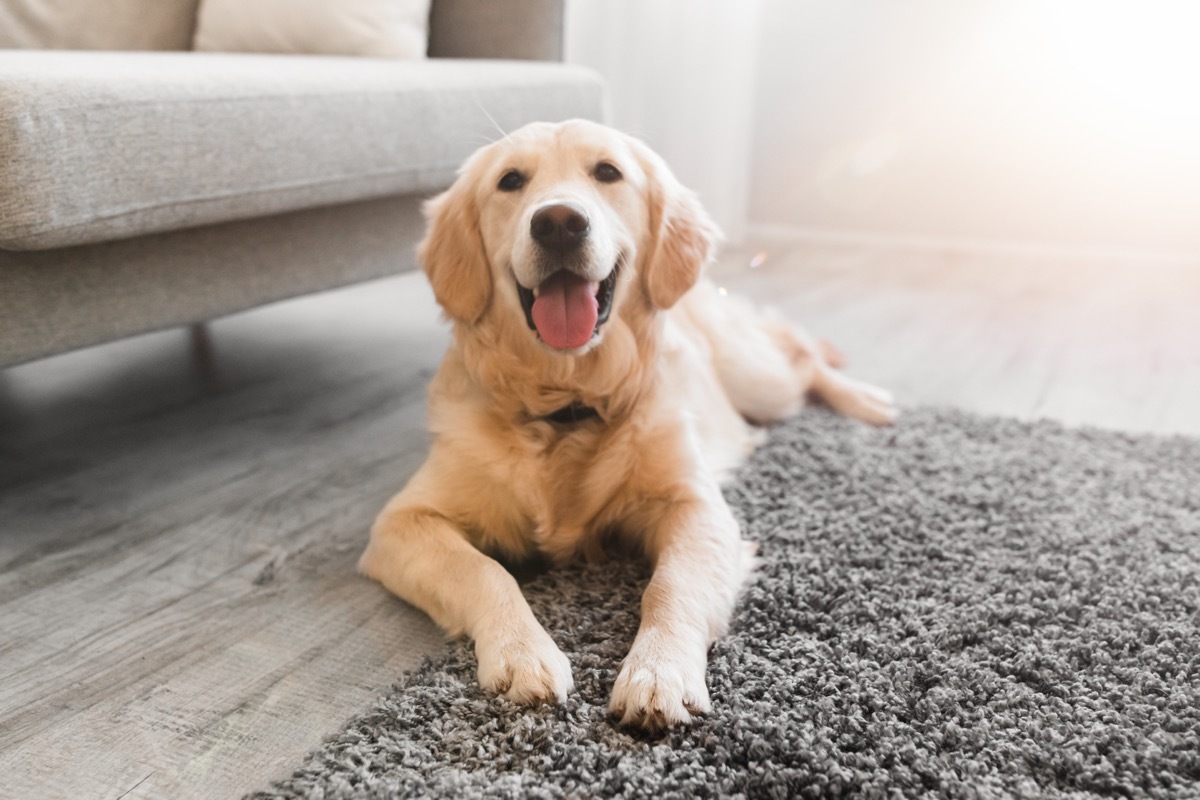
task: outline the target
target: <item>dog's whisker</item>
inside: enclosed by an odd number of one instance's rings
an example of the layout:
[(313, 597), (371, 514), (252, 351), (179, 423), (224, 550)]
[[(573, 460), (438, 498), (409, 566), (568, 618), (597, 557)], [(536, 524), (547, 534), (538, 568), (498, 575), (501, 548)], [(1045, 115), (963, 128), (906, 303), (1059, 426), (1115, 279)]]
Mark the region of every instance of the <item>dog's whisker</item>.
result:
[(497, 140), (488, 137), (480, 134), (467, 137), (462, 137), (455, 140), (456, 144), (461, 144), (470, 145), (476, 147), (494, 144)]
[(474, 98), (475, 103), (485, 116), (492, 124), (501, 135), (501, 136), (505, 141), (509, 141), (508, 133), (504, 130), (478, 99), (479, 98)]

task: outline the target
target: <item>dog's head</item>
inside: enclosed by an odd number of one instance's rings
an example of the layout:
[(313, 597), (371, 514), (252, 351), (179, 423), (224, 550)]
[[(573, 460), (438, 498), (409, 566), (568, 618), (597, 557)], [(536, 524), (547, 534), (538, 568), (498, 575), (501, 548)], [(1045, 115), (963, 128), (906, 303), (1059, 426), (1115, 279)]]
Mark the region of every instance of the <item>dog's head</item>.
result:
[(693, 285), (710, 257), (719, 233), (692, 193), (682, 187), (660, 158), (640, 142), (599, 124), (577, 120), (557, 124), (533, 123), (476, 152), (463, 166), (453, 187), (426, 204), (430, 227), (418, 251), (436, 296), (448, 316), (467, 326), (518, 327), (554, 351), (579, 355), (599, 346), (612, 318), (631, 324), (673, 304)]

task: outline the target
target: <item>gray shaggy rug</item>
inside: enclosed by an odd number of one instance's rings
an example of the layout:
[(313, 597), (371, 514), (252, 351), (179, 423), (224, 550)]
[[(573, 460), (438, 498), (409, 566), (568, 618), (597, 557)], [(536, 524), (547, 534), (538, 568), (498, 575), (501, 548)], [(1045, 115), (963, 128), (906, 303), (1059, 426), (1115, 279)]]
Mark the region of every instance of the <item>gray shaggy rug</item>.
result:
[(605, 715), (605, 706), (619, 663), (635, 635), (645, 569), (629, 563), (577, 567), (538, 575), (524, 585), (534, 611), (572, 662), (577, 688), (563, 707), (521, 708), (478, 689), (472, 649), (461, 642), (422, 666), (310, 758), (297, 773), (256, 798), (545, 797), (1200, 797), (1200, 441), (1081, 430), (938, 410), (910, 410), (893, 429), (873, 430), (815, 408), (777, 429), (725, 493), (749, 538), (760, 542), (764, 565), (739, 606), (731, 631), (712, 651), (708, 678), (715, 712), (692, 727), (654, 738), (619, 730)]

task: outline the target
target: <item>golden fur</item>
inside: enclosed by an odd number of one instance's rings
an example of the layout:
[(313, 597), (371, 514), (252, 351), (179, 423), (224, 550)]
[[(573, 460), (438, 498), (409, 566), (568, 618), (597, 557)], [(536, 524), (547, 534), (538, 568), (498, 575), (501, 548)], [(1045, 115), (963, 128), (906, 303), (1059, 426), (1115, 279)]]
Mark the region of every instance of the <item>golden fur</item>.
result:
[[(529, 125), (470, 157), (452, 188), (428, 203), (429, 230), (419, 252), (436, 297), (454, 326), (452, 343), (429, 389), (429, 420), (435, 438), (427, 462), (380, 514), (360, 563), (361, 571), (420, 608), (451, 633), (475, 639), (480, 684), (520, 702), (561, 701), (572, 688), (570, 665), (529, 609), (514, 579), (491, 555), (521, 558), (539, 552), (555, 560), (597, 555), (615, 542), (649, 557), (655, 570), (643, 598), (640, 630), (613, 687), (610, 710), (625, 723), (649, 728), (681, 723), (711, 708), (705, 678), (707, 648), (726, 628), (739, 590), (752, 569), (753, 557), (719, 491), (719, 480), (760, 441), (759, 425), (795, 414), (811, 391), (844, 413), (881, 425), (895, 416), (887, 393), (836, 373), (828, 352), (790, 323), (720, 293), (700, 275), (720, 235), (697, 201), (643, 143), (594, 123), (573, 122)], [(567, 352), (548, 347), (527, 324), (515, 284), (535, 287), (547, 258), (530, 236), (532, 213), (552, 203), (569, 203), (585, 212), (591, 225), (581, 269), (594, 281), (618, 269), (611, 316), (587, 345)], [(599, 417), (564, 426), (543, 418), (574, 402), (595, 408)], [(515, 169), (525, 181), (518, 190), (500, 190), (502, 178)], [(598, 180), (600, 162), (620, 170), (616, 181)]]

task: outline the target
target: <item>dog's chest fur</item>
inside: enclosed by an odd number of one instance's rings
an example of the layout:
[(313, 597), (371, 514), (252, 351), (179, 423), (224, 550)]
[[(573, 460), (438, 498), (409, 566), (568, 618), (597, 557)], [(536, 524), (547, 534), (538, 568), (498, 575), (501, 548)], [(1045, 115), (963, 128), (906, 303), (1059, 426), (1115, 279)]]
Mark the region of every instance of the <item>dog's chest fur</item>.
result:
[[(609, 534), (617, 533), (625, 526), (634, 510), (645, 505), (652, 494), (671, 490), (667, 483), (675, 479), (675, 471), (657, 463), (665, 459), (676, 461), (682, 432), (679, 424), (648, 429), (629, 419), (614, 425), (599, 418), (567, 426), (538, 422), (513, 428), (495, 444), (511, 453), (514, 448), (523, 453), (516, 470), (492, 476), (501, 495), (507, 495), (524, 524), (521, 535), (540, 552), (559, 560), (579, 554), (596, 555)], [(632, 459), (629, 454), (642, 452), (646, 456)]]
[[(635, 543), (654, 525), (653, 510), (670, 501), (684, 483), (730, 471), (752, 448), (755, 437), (720, 391), (709, 354), (681, 330), (667, 325), (661, 354), (654, 360), (655, 376), (637, 393), (637, 401), (616, 415), (602, 399), (599, 417), (564, 425), (542, 420), (513, 408), (503, 398), (479, 385), (453, 356), (444, 366), (434, 384), (441, 411), (432, 423), (439, 440), (457, 453), (455, 483), (478, 500), (468, 504), (475, 518), (459, 520), (479, 546), (513, 556), (527, 556), (535, 549), (555, 559), (597, 554), (611, 534), (626, 534)], [(543, 409), (548, 411), (561, 405), (562, 398)]]

